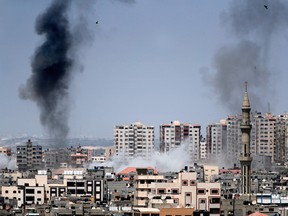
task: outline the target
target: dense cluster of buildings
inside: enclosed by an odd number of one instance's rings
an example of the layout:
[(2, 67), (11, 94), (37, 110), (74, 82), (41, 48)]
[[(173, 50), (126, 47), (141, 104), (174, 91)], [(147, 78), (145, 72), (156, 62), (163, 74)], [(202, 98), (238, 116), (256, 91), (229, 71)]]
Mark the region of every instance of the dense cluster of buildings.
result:
[[(0, 215), (121, 215), (154, 216), (206, 215), (217, 216), (245, 216), (256, 212), (271, 216), (288, 215), (288, 174), (286, 165), (287, 151), (287, 130), (288, 124), (286, 115), (274, 116), (270, 113), (263, 116), (259, 113), (250, 114), (250, 104), (246, 87), (243, 102), (241, 115), (230, 117), (215, 124), (208, 125), (206, 129), (206, 139), (201, 133), (200, 125), (174, 121), (169, 124), (160, 124), (160, 151), (164, 154), (185, 145), (190, 161), (185, 167), (175, 172), (164, 172), (154, 167), (130, 167), (115, 173), (113, 166), (104, 166), (103, 162), (108, 161), (115, 155), (120, 155), (127, 159), (135, 157), (141, 157), (149, 161), (150, 157), (155, 150), (155, 134), (153, 126), (147, 126), (137, 122), (130, 125), (119, 125), (114, 127), (114, 146), (108, 147), (84, 147), (78, 146), (43, 150), (41, 145), (35, 144), (29, 139), (25, 144), (16, 146), (15, 150), (17, 170), (2, 169), (0, 173)], [(224, 168), (207, 161), (214, 158), (225, 160), (231, 166)], [(0, 153), (13, 157), (13, 150), (1, 146)]]
[[(160, 152), (166, 153), (178, 147), (182, 144), (186, 144), (190, 156), (191, 162), (195, 162), (204, 161), (210, 159), (222, 157), (226, 164), (231, 164), (235, 163), (235, 158), (239, 157), (241, 150), (242, 137), (241, 128), (242, 115), (230, 116), (226, 119), (213, 124), (209, 124), (206, 128), (206, 135), (202, 134), (200, 125), (189, 123), (183, 123), (178, 121), (174, 121), (169, 124), (161, 124), (159, 132)], [(283, 163), (287, 161), (288, 155), (288, 115), (286, 114), (276, 116), (269, 113), (263, 115), (259, 112), (251, 113), (251, 121), (250, 150), (252, 155), (259, 161), (264, 161), (269, 164), (274, 163)], [(155, 143), (155, 134), (153, 126), (147, 126), (138, 122), (130, 125), (121, 125), (115, 126), (114, 133), (114, 146), (117, 155), (123, 155), (131, 157), (136, 157), (140, 156), (148, 159), (156, 148)]]

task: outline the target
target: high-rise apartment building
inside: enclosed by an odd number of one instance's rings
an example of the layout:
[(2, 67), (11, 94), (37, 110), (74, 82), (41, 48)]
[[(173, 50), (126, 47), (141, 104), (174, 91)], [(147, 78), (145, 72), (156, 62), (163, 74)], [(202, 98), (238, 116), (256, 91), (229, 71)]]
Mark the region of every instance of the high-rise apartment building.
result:
[(114, 127), (114, 143), (116, 156), (122, 154), (126, 157), (142, 157), (148, 159), (154, 151), (154, 127), (152, 126), (148, 126), (144, 125), (139, 122), (137, 122), (130, 125), (119, 125)]
[(17, 162), (18, 170), (21, 171), (25, 171), (31, 169), (36, 169), (41, 167), (42, 165), (42, 146), (38, 145), (33, 145), (30, 139), (25, 145), (18, 146), (16, 147), (17, 153)]
[(274, 136), (276, 124), (276, 117), (275, 117), (271, 115), (273, 114), (269, 113), (265, 115), (264, 116), (260, 114), (254, 116), (254, 119), (256, 127), (256, 155), (260, 155), (271, 156), (272, 162), (274, 161), (275, 153), (275, 136)]
[(170, 123), (172, 124), (164, 124), (160, 125), (160, 151), (163, 152), (167, 152), (173, 149), (178, 147), (182, 144), (187, 144), (191, 161), (196, 161), (200, 159), (200, 146), (201, 130), (201, 126), (188, 123), (182, 123), (178, 121), (174, 121)]
[[(263, 115), (259, 112), (255, 112), (250, 115), (250, 123), (252, 127), (250, 134), (250, 151), (251, 155), (267, 156), (271, 158), (272, 162), (278, 161), (278, 162), (282, 161), (286, 156), (287, 151), (285, 146), (288, 146), (288, 136), (284, 136), (288, 133), (287, 131), (288, 125), (287, 126), (288, 119), (285, 115), (277, 116), (272, 116), (272, 113)], [(242, 115), (237, 116), (229, 116), (225, 121), (221, 120), (222, 123), (211, 124), (207, 128), (207, 145), (208, 157), (211, 157), (213, 155), (218, 155), (221, 151), (226, 154), (229, 162), (234, 163), (235, 163), (235, 158), (239, 158), (241, 151), (241, 145), (242, 141), (240, 125), (241, 123)]]
[(241, 132), (240, 127), (241, 119), (237, 116), (229, 116), (227, 119), (227, 153), (228, 161), (230, 161), (232, 166), (232, 162), (235, 163), (235, 159), (239, 157), (241, 149)]
[(220, 156), (227, 153), (227, 122), (228, 121), (222, 120), (218, 123), (216, 123), (208, 125), (206, 129), (206, 140), (208, 153), (209, 157), (215, 157)]
[(200, 141), (200, 160), (205, 160), (207, 157), (207, 145), (205, 137), (204, 139), (203, 137)]

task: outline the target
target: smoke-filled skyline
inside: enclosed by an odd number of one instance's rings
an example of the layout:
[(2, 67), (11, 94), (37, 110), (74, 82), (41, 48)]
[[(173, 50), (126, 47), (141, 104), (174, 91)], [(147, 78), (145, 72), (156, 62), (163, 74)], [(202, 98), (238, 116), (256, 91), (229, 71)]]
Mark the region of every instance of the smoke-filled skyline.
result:
[[(69, 33), (72, 38), (67, 57), (73, 72), (66, 77), (68, 87), (63, 89), (66, 100), (58, 99), (64, 107), (61, 123), (65, 123), (64, 131), (70, 130), (68, 137), (78, 137), (113, 138), (113, 125), (128, 124), (139, 121), (146, 125), (154, 125), (157, 133), (158, 125), (176, 120), (201, 125), (203, 135), (206, 126), (230, 115), (240, 114), (245, 81), (247, 81), (252, 111), (256, 110), (265, 113), (269, 102), (272, 113), (282, 114), (288, 111), (288, 103), (285, 96), (288, 64), (286, 62), (288, 39), (287, 35), (286, 3), (282, 0), (269, 1), (263, 0), (248, 1), (224, 0), (219, 2), (203, 1), (149, 0), (145, 1), (97, 0), (77, 1), (71, 0), (67, 12), (69, 24)], [(2, 103), (0, 109), (0, 118), (3, 123), (0, 127), (0, 135), (25, 133), (31, 135), (46, 135), (39, 120), (39, 110), (36, 103), (35, 95), (26, 92), (27, 97), (35, 100), (20, 100), (18, 90), (31, 75), (31, 64), (35, 55), (35, 49), (45, 43), (44, 35), (35, 34), (35, 19), (49, 8), (53, 1), (47, 0), (40, 1), (2, 0), (0, 4), (0, 11), (2, 19), (0, 23), (0, 99)], [(264, 9), (264, 4), (268, 4), (268, 9)], [(43, 102), (42, 107), (48, 108)]]
[[(221, 103), (231, 111), (236, 112), (241, 105), (241, 99), (242, 95), (238, 92), (243, 92), (244, 86), (244, 82), (248, 80), (249, 92), (252, 103), (255, 110), (267, 110), (267, 106), (270, 97), (275, 97), (275, 83), (273, 83), (272, 74), (277, 74), (280, 72), (272, 67), (271, 62), (272, 55), (271, 48), (278, 36), (284, 33), (288, 26), (288, 3), (281, 0), (270, 1), (268, 2), (257, 0), (255, 1), (245, 0), (243, 1), (232, 1), (228, 10), (224, 11), (221, 18), (224, 25), (234, 39), (233, 43), (225, 44), (219, 48), (214, 57), (214, 65), (215, 73), (211, 75), (210, 79), (205, 75), (215, 94)], [(267, 4), (267, 9), (263, 6)]]

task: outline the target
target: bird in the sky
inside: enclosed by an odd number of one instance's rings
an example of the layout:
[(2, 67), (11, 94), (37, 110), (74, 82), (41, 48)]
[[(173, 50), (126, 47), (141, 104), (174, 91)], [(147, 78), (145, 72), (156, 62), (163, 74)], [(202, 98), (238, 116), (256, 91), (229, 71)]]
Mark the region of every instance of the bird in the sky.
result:
[(98, 24), (98, 21), (96, 21), (96, 24)]
[(265, 9), (268, 9), (268, 6), (266, 5), (264, 5)]

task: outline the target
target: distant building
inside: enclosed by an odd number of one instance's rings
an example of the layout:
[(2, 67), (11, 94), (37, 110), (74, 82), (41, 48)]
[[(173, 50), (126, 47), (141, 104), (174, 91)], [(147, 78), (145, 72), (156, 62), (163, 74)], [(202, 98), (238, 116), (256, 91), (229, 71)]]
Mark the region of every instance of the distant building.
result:
[(205, 160), (207, 157), (207, 146), (206, 139), (204, 138), (200, 140), (200, 158), (201, 160)]
[(206, 131), (206, 138), (208, 153), (209, 158), (213, 157), (217, 157), (227, 153), (227, 122), (224, 120), (222, 120), (218, 123), (216, 123), (208, 125)]
[(70, 152), (69, 150), (65, 148), (61, 149), (60, 148), (58, 149), (49, 149), (44, 151), (43, 154), (43, 159), (45, 166), (46, 169), (49, 169), (61, 167), (63, 163), (68, 164), (70, 163)]
[(182, 144), (186, 143), (188, 145), (189, 153), (191, 161), (196, 161), (200, 159), (200, 145), (201, 131), (201, 127), (202, 126), (188, 123), (182, 123), (178, 121), (174, 121), (170, 123), (172, 124), (164, 124), (160, 125), (160, 151), (163, 152), (167, 152), (178, 147)]
[(100, 163), (104, 163), (106, 161), (106, 157), (104, 156), (92, 156), (91, 161), (93, 162)]
[(25, 171), (30, 169), (34, 169), (41, 168), (42, 166), (42, 146), (38, 145), (32, 145), (32, 144), (31, 140), (28, 140), (25, 145), (16, 146), (17, 156), (17, 162), (18, 170), (21, 171)]
[(147, 126), (142, 124), (138, 122), (137, 122), (130, 125), (119, 125), (114, 127), (114, 141), (115, 151), (116, 155), (120, 155), (123, 154), (123, 156), (128, 157), (142, 157), (148, 159), (149, 159), (151, 155), (154, 151), (154, 127), (152, 126)]
[(6, 154), (7, 156), (11, 156), (11, 148), (5, 147), (0, 147), (0, 154)]

